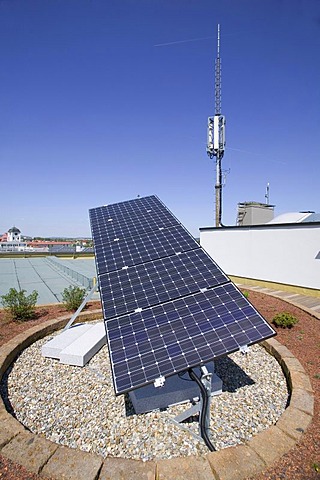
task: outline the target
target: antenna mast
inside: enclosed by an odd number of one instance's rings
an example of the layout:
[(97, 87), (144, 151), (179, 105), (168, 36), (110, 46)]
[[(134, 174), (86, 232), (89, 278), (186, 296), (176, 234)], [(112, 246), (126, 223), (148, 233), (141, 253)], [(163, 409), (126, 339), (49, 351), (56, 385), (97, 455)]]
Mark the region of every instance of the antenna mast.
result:
[(221, 162), (224, 154), (225, 146), (225, 116), (221, 115), (221, 71), (220, 48), (220, 24), (218, 24), (217, 35), (217, 56), (215, 62), (215, 113), (214, 117), (208, 117), (207, 144), (207, 153), (210, 158), (216, 157), (216, 173), (215, 196), (215, 226), (217, 227), (221, 226), (222, 210), (222, 175)]
[(267, 183), (265, 197), (267, 206), (268, 204), (269, 206), (269, 199), (270, 189), (270, 185), (271, 184)]

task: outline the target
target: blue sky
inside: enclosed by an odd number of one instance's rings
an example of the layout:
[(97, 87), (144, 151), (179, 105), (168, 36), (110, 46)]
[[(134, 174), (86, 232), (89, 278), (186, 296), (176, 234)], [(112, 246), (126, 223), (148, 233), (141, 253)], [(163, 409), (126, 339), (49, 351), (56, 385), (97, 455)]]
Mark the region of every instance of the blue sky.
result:
[(88, 208), (156, 193), (194, 235), (198, 236), (198, 227), (214, 225), (214, 201), (215, 163), (206, 156), (206, 118), (214, 114), (214, 66), (217, 24), (221, 25), (222, 87), (222, 112), (227, 118), (226, 147), (222, 168), (229, 171), (223, 191), (223, 223), (235, 225), (237, 203), (251, 200), (264, 202), (266, 183), (270, 182), (270, 203), (276, 205), (276, 214), (292, 211), (309, 210), (320, 211), (319, 179), (320, 175), (320, 2), (315, 0), (47, 0), (0, 0), (0, 187), (1, 191), (0, 234), (16, 224), (25, 235), (85, 236), (90, 234)]

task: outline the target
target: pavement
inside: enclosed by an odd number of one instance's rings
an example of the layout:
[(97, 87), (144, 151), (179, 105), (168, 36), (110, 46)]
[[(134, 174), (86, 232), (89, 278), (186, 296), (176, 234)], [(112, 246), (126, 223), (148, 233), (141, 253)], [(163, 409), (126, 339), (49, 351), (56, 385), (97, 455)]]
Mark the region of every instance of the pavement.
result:
[(250, 285), (241, 284), (237, 283), (238, 287), (244, 290), (251, 290), (259, 292), (279, 298), (288, 302), (298, 307), (305, 309), (310, 313), (320, 319), (320, 296), (318, 297), (308, 295), (289, 292), (260, 286)]

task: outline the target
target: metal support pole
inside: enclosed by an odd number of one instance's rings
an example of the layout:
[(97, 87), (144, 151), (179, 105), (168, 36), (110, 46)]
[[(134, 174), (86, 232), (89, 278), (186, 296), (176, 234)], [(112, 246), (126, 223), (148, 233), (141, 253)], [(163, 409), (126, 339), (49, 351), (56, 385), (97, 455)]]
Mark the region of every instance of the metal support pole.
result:
[(215, 226), (218, 227), (220, 226), (220, 208), (221, 210), (220, 195), (221, 188), (220, 181), (220, 177), (221, 163), (220, 159), (219, 154), (217, 154), (216, 161), (216, 174), (215, 195)]
[(91, 298), (96, 290), (97, 290), (98, 286), (96, 283), (92, 288), (79, 307), (76, 311), (72, 316), (68, 323), (66, 325), (63, 330), (64, 331), (70, 328), (73, 323), (85, 306), (86, 304)]

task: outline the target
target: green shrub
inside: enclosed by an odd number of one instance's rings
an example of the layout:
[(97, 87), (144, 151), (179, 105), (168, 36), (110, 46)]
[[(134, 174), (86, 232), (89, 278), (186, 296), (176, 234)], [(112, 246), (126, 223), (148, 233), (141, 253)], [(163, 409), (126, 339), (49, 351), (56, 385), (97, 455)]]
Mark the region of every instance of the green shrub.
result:
[(78, 309), (82, 302), (84, 298), (86, 293), (86, 289), (75, 286), (68, 286), (70, 287), (64, 289), (62, 293), (62, 299), (66, 309), (69, 311), (75, 311)]
[(284, 328), (292, 328), (294, 325), (298, 323), (298, 321), (294, 316), (289, 313), (284, 312), (278, 314), (273, 318), (272, 323), (279, 327)]
[(38, 296), (38, 293), (35, 289), (30, 295), (26, 295), (26, 290), (22, 290), (18, 291), (14, 288), (11, 288), (7, 294), (1, 296), (1, 301), (4, 309), (8, 311), (14, 320), (20, 321), (35, 318), (36, 315), (35, 308)]
[(312, 468), (318, 473), (320, 473), (320, 463), (316, 462), (315, 461), (312, 465)]
[(248, 299), (249, 297), (249, 292), (245, 290), (245, 291), (242, 292), (245, 298)]

